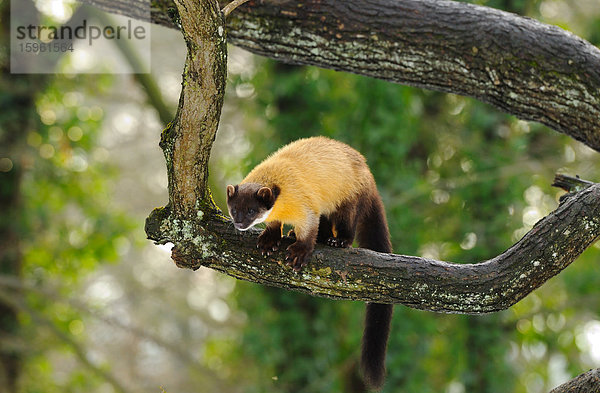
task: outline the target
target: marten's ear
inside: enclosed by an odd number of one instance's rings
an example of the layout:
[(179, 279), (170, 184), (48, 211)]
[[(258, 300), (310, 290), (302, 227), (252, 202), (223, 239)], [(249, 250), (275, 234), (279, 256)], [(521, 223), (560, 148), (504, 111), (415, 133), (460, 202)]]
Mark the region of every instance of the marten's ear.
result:
[(270, 207), (274, 202), (274, 198), (272, 190), (268, 187), (261, 187), (257, 192), (257, 197), (258, 199), (263, 201), (266, 205)]
[(227, 185), (226, 189), (227, 197), (228, 199), (233, 197), (235, 195), (236, 191), (236, 187), (235, 187), (232, 185)]

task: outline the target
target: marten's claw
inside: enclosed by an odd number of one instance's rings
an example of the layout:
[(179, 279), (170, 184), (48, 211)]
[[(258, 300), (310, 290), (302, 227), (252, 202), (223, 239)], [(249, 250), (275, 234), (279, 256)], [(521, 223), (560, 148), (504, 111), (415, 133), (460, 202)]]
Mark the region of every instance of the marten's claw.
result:
[(269, 248), (266, 246), (268, 248), (264, 248), (257, 245), (258, 246), (256, 247), (261, 249), (261, 255), (263, 255), (265, 257), (272, 255), (275, 252), (279, 250), (280, 242), (276, 242), (278, 243), (274, 245)]
[(287, 264), (289, 266), (296, 272), (300, 272), (302, 268), (305, 264), (304, 262), (300, 262), (300, 258), (296, 257), (289, 257), (285, 259), (288, 261)]
[(334, 237), (331, 237), (327, 239), (327, 245), (338, 248), (347, 248), (351, 246), (351, 242), (347, 240)]
[(270, 255), (278, 250), (281, 243), (281, 236), (269, 231), (265, 231), (258, 237), (257, 248), (261, 250), (261, 254), (266, 257)]
[(294, 271), (299, 272), (306, 264), (312, 252), (312, 248), (309, 243), (301, 242), (297, 241), (291, 245), (287, 248), (286, 259), (287, 264), (292, 267)]
[(261, 248), (260, 252), (263, 257), (270, 257), (272, 254), (278, 250), (279, 250), (279, 243), (277, 243), (277, 244), (270, 248)]

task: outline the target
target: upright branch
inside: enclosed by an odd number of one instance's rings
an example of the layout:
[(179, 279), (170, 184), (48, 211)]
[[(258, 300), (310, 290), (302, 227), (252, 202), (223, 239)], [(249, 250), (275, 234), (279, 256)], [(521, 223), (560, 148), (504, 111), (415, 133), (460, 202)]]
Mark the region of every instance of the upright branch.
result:
[(166, 207), (155, 209), (146, 220), (146, 231), (153, 240), (163, 243), (171, 242), (175, 244), (173, 251), (173, 260), (187, 260), (216, 241), (205, 225), (209, 220), (224, 220), (219, 210), (214, 204), (208, 186), (208, 164), (210, 151), (216, 135), (225, 91), (227, 54), (223, 16), (217, 0), (176, 0), (177, 12), (174, 16), (175, 22), (180, 25), (188, 50), (184, 67), (182, 89), (175, 118), (162, 133), (160, 145), (163, 150), (167, 164), (169, 201)]
[(169, 186), (169, 206), (175, 217), (194, 217), (203, 203), (210, 199), (207, 186), (208, 172), (208, 163), (211, 147), (216, 135), (223, 102), (226, 79), (226, 62), (227, 56), (225, 34), (222, 14), (217, 1), (193, 1), (177, 0), (176, 2), (181, 29), (188, 49), (183, 76), (183, 85), (178, 108), (175, 118), (163, 132), (160, 144), (164, 152), (167, 163)]

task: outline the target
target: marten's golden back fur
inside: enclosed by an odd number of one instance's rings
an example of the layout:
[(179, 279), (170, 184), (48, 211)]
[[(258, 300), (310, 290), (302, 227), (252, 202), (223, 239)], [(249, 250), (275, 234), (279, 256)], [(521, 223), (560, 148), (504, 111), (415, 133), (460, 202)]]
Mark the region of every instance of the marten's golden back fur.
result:
[(335, 211), (343, 202), (357, 199), (360, 194), (364, 195), (376, 190), (375, 182), (364, 157), (360, 153), (343, 143), (324, 137), (312, 137), (305, 139), (301, 139), (285, 146), (268, 157), (248, 174), (242, 183), (257, 183), (267, 187), (279, 187), (280, 191), (272, 211), (265, 221), (278, 221), (292, 225), (302, 223), (309, 211), (319, 215), (327, 215)]

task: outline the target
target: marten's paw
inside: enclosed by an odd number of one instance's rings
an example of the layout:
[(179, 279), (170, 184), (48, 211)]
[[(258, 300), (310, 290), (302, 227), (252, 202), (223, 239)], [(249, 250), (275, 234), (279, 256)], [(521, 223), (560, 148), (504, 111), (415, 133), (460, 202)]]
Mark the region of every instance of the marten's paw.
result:
[(309, 259), (314, 247), (307, 243), (299, 241), (297, 241), (291, 245), (287, 249), (286, 260), (287, 264), (293, 268), (297, 273), (305, 266)]
[(352, 242), (346, 239), (342, 239), (334, 237), (331, 237), (327, 239), (327, 245), (338, 248), (347, 248), (351, 246)]
[(262, 256), (270, 256), (274, 252), (278, 250), (281, 242), (281, 235), (275, 231), (271, 231), (267, 229), (260, 234), (258, 238), (257, 247), (261, 252)]

